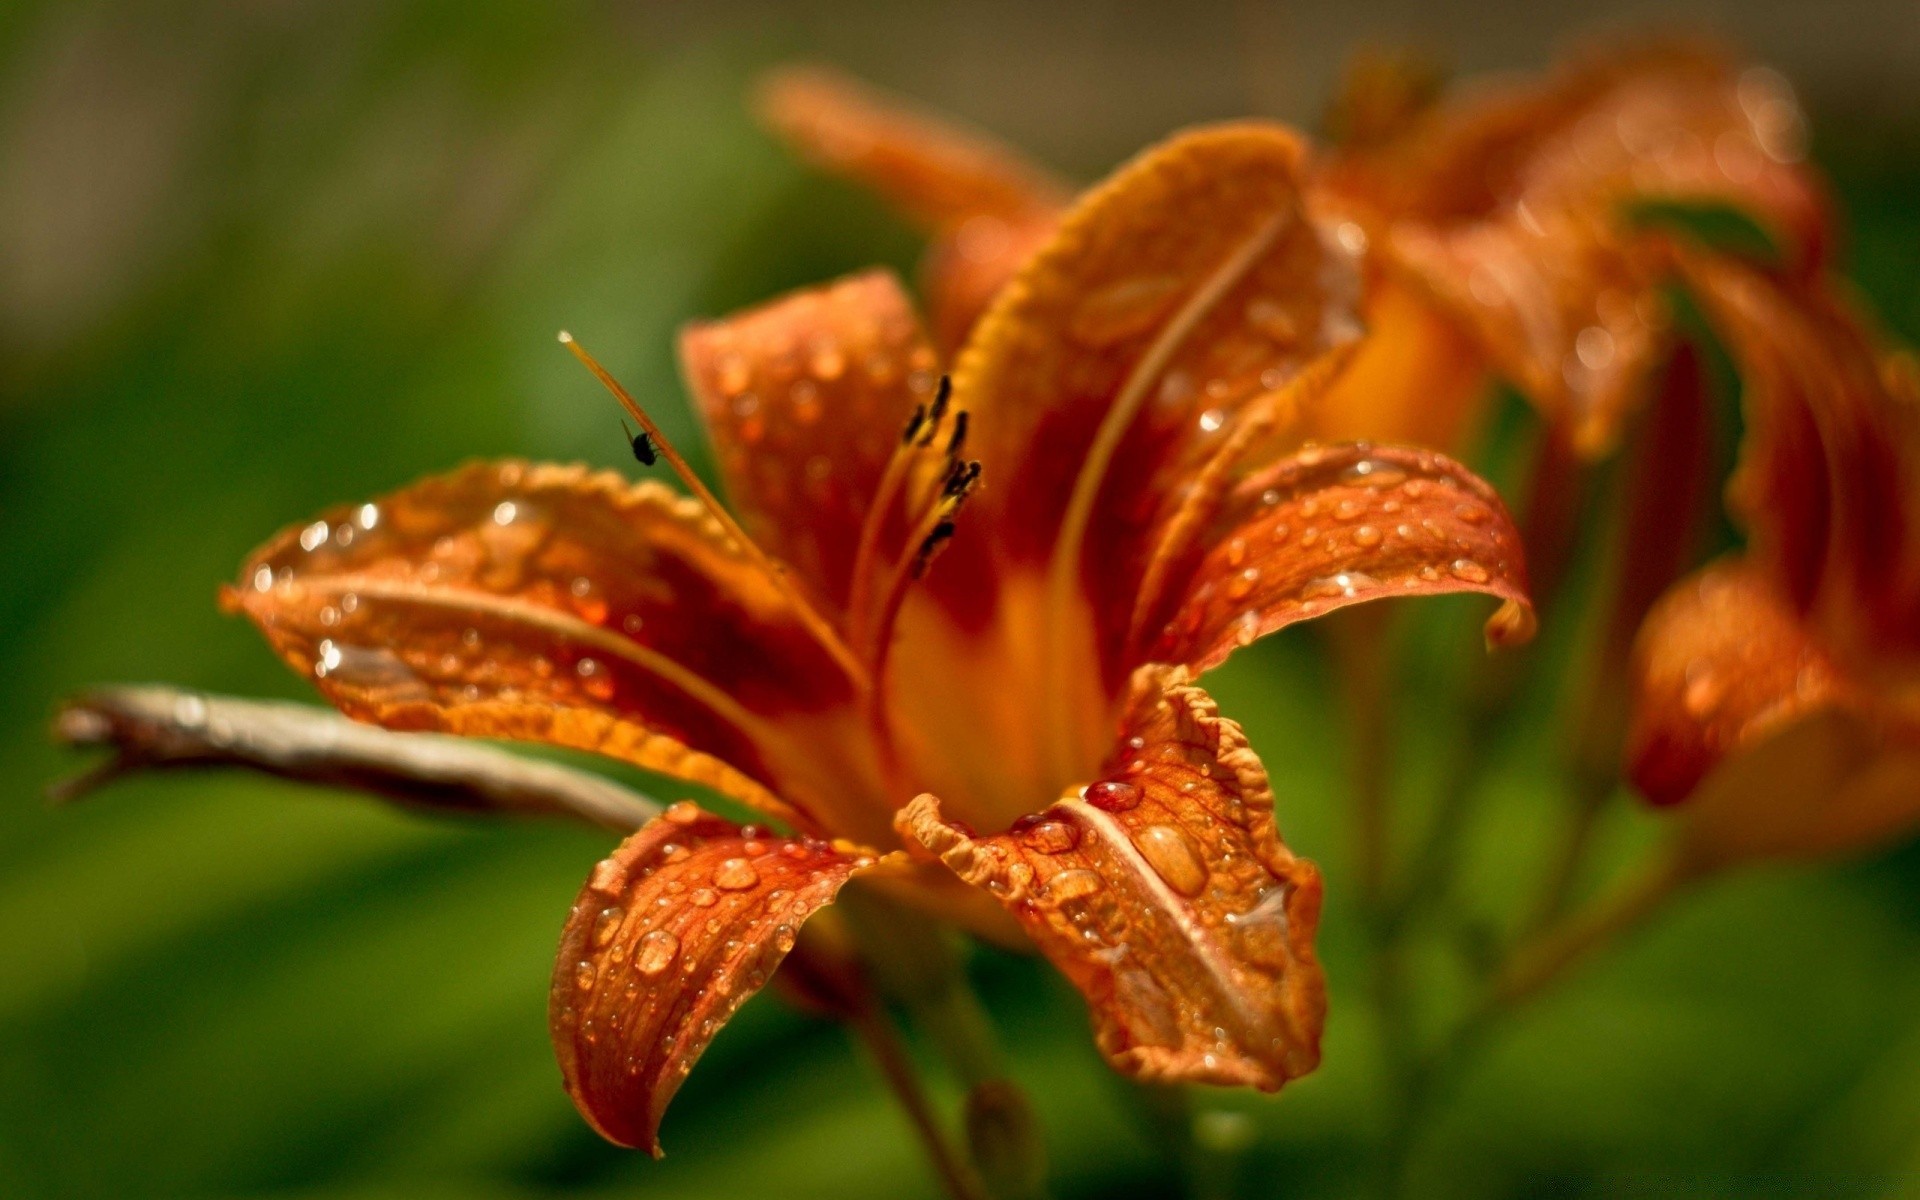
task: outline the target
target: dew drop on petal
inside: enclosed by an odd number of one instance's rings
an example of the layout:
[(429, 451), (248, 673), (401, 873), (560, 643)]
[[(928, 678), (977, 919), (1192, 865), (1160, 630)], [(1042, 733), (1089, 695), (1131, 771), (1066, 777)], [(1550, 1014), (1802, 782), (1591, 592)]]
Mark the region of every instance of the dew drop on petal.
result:
[(714, 871), (713, 885), (723, 890), (742, 891), (756, 886), (760, 880), (759, 872), (747, 858), (730, 858), (720, 863)]
[(1121, 780), (1102, 780), (1089, 785), (1083, 791), (1083, 798), (1095, 808), (1114, 813), (1130, 810), (1139, 804), (1142, 796), (1141, 790), (1137, 785)]
[(1208, 882), (1208, 870), (1194, 841), (1186, 832), (1172, 825), (1159, 824), (1145, 828), (1133, 836), (1134, 844), (1149, 864), (1174, 891), (1188, 897), (1198, 896)]
[(679, 938), (669, 931), (657, 929), (648, 933), (640, 939), (634, 961), (634, 967), (640, 974), (649, 977), (659, 976), (670, 967), (678, 953), (680, 947)]

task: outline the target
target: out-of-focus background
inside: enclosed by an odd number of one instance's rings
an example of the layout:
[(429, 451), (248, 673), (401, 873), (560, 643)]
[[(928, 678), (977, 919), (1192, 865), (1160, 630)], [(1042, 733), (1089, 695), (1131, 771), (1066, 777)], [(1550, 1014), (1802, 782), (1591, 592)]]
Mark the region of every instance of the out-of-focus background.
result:
[[(879, 260), (910, 268), (917, 240), (869, 199), (802, 169), (753, 128), (741, 100), (757, 69), (796, 56), (828, 60), (993, 128), (1084, 179), (1182, 123), (1256, 112), (1312, 126), (1345, 58), (1362, 45), (1411, 45), (1463, 71), (1538, 67), (1577, 36), (1654, 20), (1718, 32), (1786, 71), (1812, 110), (1815, 150), (1850, 210), (1849, 266), (1896, 330), (1920, 335), (1920, 12), (1912, 0), (1708, 0), (1604, 6), (1498, 0), (951, 5), (310, 0), (13, 0), (0, 7), (0, 1196), (925, 1196), (933, 1187), (901, 1120), (840, 1031), (762, 997), (720, 1037), (668, 1116), (664, 1163), (607, 1147), (586, 1129), (560, 1090), (543, 1020), (549, 959), (565, 908), (605, 839), (558, 827), (429, 823), (344, 797), (236, 776), (139, 780), (56, 812), (40, 788), (77, 764), (45, 743), (55, 699), (96, 680), (163, 680), (258, 695), (304, 694), (248, 628), (215, 612), (213, 591), (257, 541), (326, 504), (363, 498), (475, 455), (623, 461), (613, 410), (552, 337), (571, 327), (685, 440), (693, 437), (671, 361), (675, 326)], [(1868, 862), (1748, 875), (1701, 897), (1531, 1011), (1449, 1086), (1411, 1168), (1418, 1193), (1441, 1195), (1920, 1196), (1920, 853), (1908, 846)], [(1330, 872), (1323, 950), (1335, 994), (1324, 1069), (1277, 1098), (1222, 1093), (1215, 1135), (1250, 1141), (1238, 1180), (1202, 1180), (1217, 1195), (1340, 1196), (1366, 1184), (1383, 1111), (1347, 872), (1333, 691), (1310, 635), (1300, 631), (1236, 660), (1214, 687), (1273, 769), (1289, 840)], [(1045, 1121), (1058, 1196), (1180, 1194), (1178, 1169), (1093, 1052), (1077, 998), (1040, 964), (989, 954), (977, 974)], [(1467, 840), (1469, 903), (1506, 904), (1540, 847), (1559, 714), (1548, 695), (1510, 732), (1483, 821)], [(1408, 687), (1409, 790), (1456, 727), (1437, 689)], [(1607, 829), (1620, 854), (1646, 837), (1648, 820), (1623, 808)], [(1457, 634), (1482, 614), (1461, 606), (1434, 620)]]

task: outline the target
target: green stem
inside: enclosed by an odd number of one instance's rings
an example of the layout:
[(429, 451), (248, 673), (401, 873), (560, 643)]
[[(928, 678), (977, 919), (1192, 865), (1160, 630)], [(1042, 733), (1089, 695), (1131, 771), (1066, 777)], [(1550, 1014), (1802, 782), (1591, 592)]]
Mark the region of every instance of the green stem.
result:
[(956, 1200), (987, 1200), (988, 1195), (973, 1165), (959, 1152), (947, 1135), (919, 1077), (918, 1072), (896, 1027), (878, 1003), (865, 1003), (848, 1015), (848, 1023), (874, 1062), (915, 1131), (948, 1196)]

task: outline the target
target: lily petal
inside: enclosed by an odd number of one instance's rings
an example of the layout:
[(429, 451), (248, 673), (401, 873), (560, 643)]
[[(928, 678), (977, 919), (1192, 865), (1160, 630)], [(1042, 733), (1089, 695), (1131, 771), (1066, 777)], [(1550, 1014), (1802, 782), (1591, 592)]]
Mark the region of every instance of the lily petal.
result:
[(1782, 281), (1742, 265), (1683, 254), (1680, 268), (1742, 368), (1747, 431), (1738, 470), (1729, 488), (1729, 505), (1751, 534), (1751, 556), (1798, 610), (1809, 614), (1825, 645), (1857, 671), (1900, 676), (1911, 686), (1920, 649), (1920, 391), (1910, 358), (1884, 357), (1863, 321), (1829, 288)]
[(1321, 174), (1323, 188), (1378, 232), (1388, 260), (1480, 339), (1493, 362), (1551, 415), (1570, 422), (1583, 449), (1597, 453), (1611, 446), (1663, 336), (1659, 265), (1632, 228), (1631, 205), (1658, 202), (1731, 206), (1772, 232), (1797, 274), (1815, 271), (1825, 250), (1828, 205), (1821, 184), (1802, 163), (1804, 124), (1790, 89), (1771, 71), (1738, 68), (1710, 48), (1668, 43), (1585, 59), (1543, 84), (1490, 91), (1464, 103), (1438, 107), (1388, 145), (1337, 157)]
[(1234, 649), (1291, 624), (1347, 605), (1396, 596), (1475, 592), (1495, 596), (1506, 602), (1487, 626), (1491, 642), (1524, 641), (1534, 629), (1520, 536), (1505, 506), (1489, 485), (1453, 460), (1427, 450), (1354, 444), (1304, 449), (1241, 482), (1192, 564), (1169, 573), (1188, 584), (1148, 628), (1160, 631), (1143, 639), (1143, 657), (1205, 671), (1225, 660)]
[(875, 855), (841, 843), (774, 837), (745, 830), (683, 801), (633, 835), (594, 869), (568, 916), (558, 952), (549, 1005), (550, 1029), (568, 1092), (592, 1126), (611, 1141), (658, 1154), (657, 1128), (669, 1101), (716, 1031), (767, 979), (793, 945), (799, 925), (833, 898), (848, 879), (876, 862)]
[(837, 609), (844, 610), (861, 528), (884, 468), (915, 405), (931, 400), (937, 384), (937, 360), (898, 281), (889, 271), (872, 271), (787, 296), (724, 320), (694, 324), (681, 333), (683, 370), (713, 435), (728, 491), (756, 539), (801, 572)]
[(1087, 545), (1102, 548), (1121, 536), (1130, 514), (1147, 507), (1204, 461), (1240, 408), (1278, 389), (1330, 349), (1358, 338), (1359, 278), (1353, 256), (1322, 235), (1302, 207), (1299, 180), (1303, 148), (1282, 126), (1244, 122), (1191, 131), (1148, 151), (1080, 200), (1054, 237), (1000, 295), (955, 364), (955, 402), (974, 413), (974, 445), (991, 484), (977, 504), (993, 510), (1003, 553), (1021, 560), (1046, 561), (1078, 490), (1093, 489), (1101, 527), (1086, 533)]
[(1920, 718), (1862, 686), (1825, 653), (1791, 603), (1754, 565), (1735, 560), (1714, 564), (1676, 587), (1650, 614), (1635, 648), (1633, 716), (1627, 743), (1628, 777), (1655, 804), (1684, 803), (1677, 816), (1687, 850), (1707, 863), (1810, 858), (1880, 843), (1920, 824)]
[(1071, 193), (1063, 183), (1004, 143), (822, 67), (794, 67), (772, 73), (761, 86), (760, 109), (769, 126), (824, 168), (871, 187), (934, 236), (923, 261), (922, 280), (938, 344), (947, 352), (957, 348), (994, 295), (1050, 234)]
[(1318, 870), (1286, 849), (1275, 828), (1268, 778), (1240, 731), (1180, 669), (1155, 666), (1135, 674), (1116, 750), (1099, 780), (1004, 833), (982, 837), (943, 819), (938, 801), (924, 794), (901, 812), (901, 833), (937, 854), (956, 874), (994, 893), (1087, 999), (1102, 1051), (1118, 1069), (1144, 1080), (1201, 1082), (1275, 1089), (1317, 1066), (1325, 1004), (1324, 983), (1312, 946), (1322, 896)]
[(612, 472), (507, 462), (470, 465), (357, 507), (342, 507), (280, 534), (250, 557), (223, 601), (253, 619), (282, 657), (349, 716), (389, 727), (537, 741), (595, 751), (707, 785), (784, 820), (814, 823), (773, 793), (790, 780), (781, 773), (808, 760), (792, 743), (796, 731), (849, 719), (851, 687), (790, 611), (790, 604), (697, 506), (657, 483), (630, 485)]

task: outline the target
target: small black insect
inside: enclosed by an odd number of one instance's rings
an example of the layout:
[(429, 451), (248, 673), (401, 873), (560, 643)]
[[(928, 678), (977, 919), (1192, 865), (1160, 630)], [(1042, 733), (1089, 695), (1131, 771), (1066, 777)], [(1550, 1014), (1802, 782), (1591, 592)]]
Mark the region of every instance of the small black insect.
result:
[(650, 434), (645, 432), (635, 435), (622, 421), (622, 428), (630, 442), (633, 455), (642, 466), (653, 466), (657, 460), (657, 454)]

